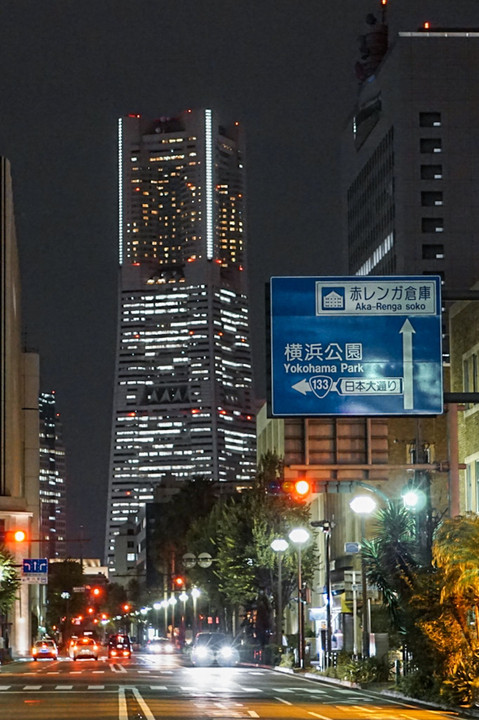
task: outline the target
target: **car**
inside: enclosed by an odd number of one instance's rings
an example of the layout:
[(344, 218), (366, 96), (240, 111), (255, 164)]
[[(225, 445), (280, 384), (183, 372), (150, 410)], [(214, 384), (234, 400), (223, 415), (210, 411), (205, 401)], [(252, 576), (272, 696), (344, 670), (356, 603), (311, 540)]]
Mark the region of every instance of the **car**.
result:
[(175, 647), (173, 643), (168, 639), (163, 637), (152, 637), (147, 643), (145, 648), (147, 653), (152, 654), (173, 654), (175, 651)]
[(46, 658), (57, 659), (58, 655), (58, 649), (56, 644), (54, 640), (46, 638), (35, 642), (32, 648), (32, 657), (35, 662), (40, 658)]
[(93, 637), (81, 637), (76, 639), (70, 647), (69, 653), (73, 661), (75, 661), (79, 658), (92, 658), (98, 662), (100, 648), (99, 644)]
[(108, 658), (131, 658), (132, 647), (130, 639), (127, 634), (118, 634), (110, 636), (108, 643)]
[(238, 650), (234, 647), (231, 639), (223, 633), (202, 632), (197, 634), (191, 652), (191, 660), (193, 665), (206, 667), (215, 664), (222, 666), (233, 666), (239, 663), (239, 655)]

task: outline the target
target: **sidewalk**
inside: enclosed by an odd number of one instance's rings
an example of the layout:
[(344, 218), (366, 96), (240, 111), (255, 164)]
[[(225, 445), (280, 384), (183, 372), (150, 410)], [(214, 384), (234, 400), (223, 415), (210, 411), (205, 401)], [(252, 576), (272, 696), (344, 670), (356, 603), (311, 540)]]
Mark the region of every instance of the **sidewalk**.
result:
[(418, 705), (435, 709), (450, 713), (454, 712), (466, 717), (479, 718), (479, 708), (456, 708), (403, 695), (396, 689), (396, 685), (393, 681), (385, 683), (376, 683), (369, 685), (363, 685), (335, 678), (326, 677), (319, 674), (297, 669), (276, 666), (272, 668), (275, 671), (293, 675), (325, 684), (347, 687), (353, 689), (365, 690), (379, 698), (382, 696), (406, 702), (413, 702)]

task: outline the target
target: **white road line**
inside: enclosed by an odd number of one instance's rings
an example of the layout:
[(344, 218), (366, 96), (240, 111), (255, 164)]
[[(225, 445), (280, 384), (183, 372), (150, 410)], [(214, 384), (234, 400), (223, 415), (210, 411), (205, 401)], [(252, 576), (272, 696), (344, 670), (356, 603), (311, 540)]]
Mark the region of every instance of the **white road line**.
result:
[(263, 690), (259, 688), (241, 687), (242, 690), (246, 692), (255, 692), (262, 693), (263, 691)]
[(293, 693), (297, 690), (290, 688), (272, 688), (273, 691), (280, 693)]
[(247, 712), (249, 716), (254, 718), (258, 718), (260, 717), (257, 712), (250, 710), (247, 711)]
[(28, 685), (30, 686), (25, 686), (24, 685), (23, 690), (27, 691), (31, 691), (40, 690), (42, 686), (43, 685)]
[(47, 673), (45, 674), (52, 675), (58, 675), (61, 673), (58, 671), (47, 671)]
[(118, 712), (118, 716), (119, 720), (128, 720), (128, 712), (125, 694), (125, 689), (120, 686), (118, 694), (118, 701), (119, 705)]
[(104, 690), (106, 686), (102, 685), (88, 685), (87, 688), (89, 690)]
[(7, 685), (9, 686), (0, 686), (0, 691), (7, 690), (11, 688), (11, 685)]
[(150, 674), (150, 671), (148, 670), (137, 670), (138, 674)]
[(308, 693), (317, 694), (326, 694), (327, 692), (326, 690), (314, 688), (301, 688), (301, 690)]
[(275, 697), (274, 699), (287, 705), (292, 705), (294, 704), (280, 697)]
[(69, 690), (73, 689), (73, 685), (57, 685), (55, 688), (55, 690)]
[(167, 690), (167, 686), (161, 685), (151, 685), (149, 686), (151, 690)]
[(133, 687), (132, 691), (142, 711), (145, 716), (145, 720), (155, 720), (154, 716), (151, 712), (147, 704), (142, 697), (137, 688)]
[(83, 671), (70, 671), (69, 674), (72, 675), (79, 675), (83, 673)]
[(326, 716), (315, 713), (314, 712), (308, 711), (308, 714), (321, 720), (332, 720), (331, 718)]
[(106, 672), (103, 670), (94, 670), (93, 669), (92, 674), (103, 674)]

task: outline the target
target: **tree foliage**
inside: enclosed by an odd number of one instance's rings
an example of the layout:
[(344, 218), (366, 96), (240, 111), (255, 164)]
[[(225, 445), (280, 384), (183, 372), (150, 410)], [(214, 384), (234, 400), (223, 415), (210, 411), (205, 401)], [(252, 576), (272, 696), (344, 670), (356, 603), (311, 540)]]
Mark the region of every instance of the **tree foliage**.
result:
[(6, 615), (14, 603), (17, 591), (20, 585), (20, 581), (14, 563), (14, 558), (4, 547), (0, 547), (0, 614)]

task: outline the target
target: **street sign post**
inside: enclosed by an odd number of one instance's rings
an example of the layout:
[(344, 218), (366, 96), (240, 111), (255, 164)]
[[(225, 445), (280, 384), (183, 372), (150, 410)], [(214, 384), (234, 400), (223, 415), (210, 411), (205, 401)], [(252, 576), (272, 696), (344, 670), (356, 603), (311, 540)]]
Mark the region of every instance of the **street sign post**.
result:
[(435, 276), (359, 277), (272, 277), (271, 282), (271, 411), (273, 416), (362, 415), (429, 415), (443, 413), (440, 277)]
[(48, 559), (44, 558), (23, 558), (22, 565), (21, 582), (31, 584), (47, 584), (48, 580)]

